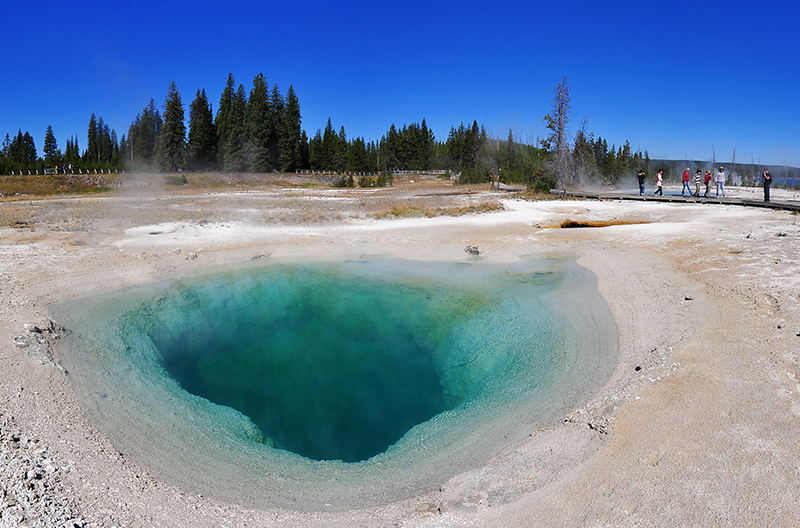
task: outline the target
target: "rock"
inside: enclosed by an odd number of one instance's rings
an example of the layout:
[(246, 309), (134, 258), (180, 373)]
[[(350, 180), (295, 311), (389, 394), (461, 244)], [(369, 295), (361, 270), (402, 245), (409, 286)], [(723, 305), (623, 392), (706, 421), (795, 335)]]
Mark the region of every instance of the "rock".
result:
[(467, 245), (464, 251), (469, 254), (472, 255), (480, 255), (481, 251), (480, 253), (478, 246), (471, 246)]
[(608, 434), (610, 425), (607, 420), (603, 419), (597, 419), (599, 420), (592, 421), (588, 423), (589, 428), (597, 431), (602, 434)]
[(42, 334), (43, 330), (33, 323), (24, 323), (23, 328), (28, 332), (34, 333), (38, 333)]
[(19, 348), (23, 348), (28, 349), (29, 354), (43, 364), (49, 364), (63, 371), (65, 371), (56, 360), (53, 354), (53, 348), (55, 344), (61, 337), (65, 331), (60, 325), (51, 319), (47, 318), (37, 323), (25, 323), (22, 327), (26, 330), (26, 334), (11, 337), (12, 342)]

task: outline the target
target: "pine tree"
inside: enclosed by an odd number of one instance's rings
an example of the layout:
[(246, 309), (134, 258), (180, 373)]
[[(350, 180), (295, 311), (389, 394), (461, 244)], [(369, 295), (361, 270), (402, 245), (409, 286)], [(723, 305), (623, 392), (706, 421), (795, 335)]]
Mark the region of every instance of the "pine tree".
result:
[(28, 139), (29, 135), (27, 131), (24, 135), (19, 128), (18, 133), (12, 141), (9, 150), (9, 158), (15, 165), (18, 169), (27, 168), (30, 160), (29, 143)]
[(231, 117), (234, 100), (236, 95), (235, 88), (235, 83), (233, 75), (229, 73), (225, 87), (221, 95), (215, 122), (217, 137), (217, 161), (219, 166), (224, 166), (225, 160), (228, 156), (229, 146), (229, 140), (231, 124)]
[(349, 144), (348, 144), (346, 132), (344, 126), (341, 126), (339, 133), (334, 137), (336, 138), (332, 161), (332, 169), (338, 172), (344, 172), (346, 169), (348, 150)]
[(245, 170), (245, 160), (243, 156), (243, 144), (245, 137), (245, 113), (247, 101), (244, 86), (240, 84), (233, 99), (228, 120), (228, 135), (226, 143), (226, 149), (224, 161), (224, 170), (227, 172), (241, 172)]
[(245, 136), (243, 141), (244, 157), (247, 161), (247, 168), (252, 171), (262, 173), (270, 171), (272, 167), (271, 154), (269, 148), (270, 137), (272, 133), (272, 108), (267, 83), (262, 72), (253, 79), (253, 87), (250, 92), (250, 96), (247, 102), (245, 112)]
[(164, 105), (163, 124), (159, 136), (159, 165), (163, 171), (173, 172), (183, 166), (186, 142), (186, 128), (184, 122), (184, 111), (179, 91), (174, 81), (170, 83)]
[(270, 155), (270, 163), (273, 168), (279, 167), (280, 161), (280, 138), (282, 134), (283, 123), (285, 108), (285, 101), (279, 90), (277, 84), (274, 84), (270, 97), (270, 117), (269, 115), (270, 125), (269, 134), (267, 143)]
[(454, 170), (459, 171), (465, 166), (465, 150), (464, 145), (466, 141), (466, 130), (462, 121), (458, 128), (451, 126), (446, 145), (451, 168)]
[(282, 172), (292, 172), (301, 167), (301, 154), (300, 150), (301, 140), (301, 118), (299, 101), (291, 84), (287, 91), (282, 123), (280, 130), (279, 147), (280, 152), (279, 167)]
[(583, 120), (580, 128), (575, 135), (572, 156), (572, 162), (576, 176), (576, 181), (583, 182), (596, 179), (597, 175), (597, 170), (595, 162), (595, 157), (592, 151), (593, 137), (592, 133), (588, 132), (588, 115)]
[(302, 130), (301, 132), (299, 148), (300, 169), (306, 170), (311, 168), (310, 157), (310, 149), (309, 140), (306, 131)]
[(110, 137), (111, 155), (109, 163), (109, 167), (119, 167), (120, 163), (120, 150), (116, 132), (114, 129), (111, 129)]
[(98, 148), (97, 139), (98, 135), (97, 126), (97, 119), (95, 114), (93, 113), (90, 118), (87, 134), (87, 148), (84, 154), (84, 159), (86, 163), (92, 165), (97, 163), (98, 159)]
[(352, 143), (348, 150), (346, 171), (365, 172), (369, 171), (368, 164), (367, 148), (363, 138), (357, 137)]
[(97, 147), (96, 152), (96, 163), (97, 163), (105, 167), (109, 166), (112, 157), (114, 149), (111, 138), (109, 126), (104, 121), (101, 116), (97, 119), (96, 138), (96, 143)]
[(58, 150), (57, 142), (53, 132), (52, 126), (48, 125), (45, 136), (43, 147), (43, 151), (46, 162), (50, 165), (59, 163), (60, 153)]
[(78, 139), (74, 136), (72, 136), (67, 140), (64, 155), (64, 163), (71, 166), (75, 166), (79, 165), (81, 161), (81, 157), (79, 152)]
[(128, 154), (128, 140), (125, 134), (123, 134), (120, 139), (119, 143), (118, 152), (118, 160), (115, 165), (116, 167), (124, 168), (125, 164), (125, 161), (129, 159)]
[(313, 170), (328, 170), (325, 166), (325, 155), (323, 147), (323, 142), (321, 130), (317, 129), (315, 136), (308, 142), (309, 148), (309, 168)]
[(398, 154), (398, 139), (399, 135), (395, 126), (393, 123), (385, 135), (381, 139), (379, 143), (380, 162), (384, 171), (388, 171), (396, 169), (400, 167), (400, 162)]
[(333, 127), (332, 124), (331, 118), (329, 117), (324, 131), (322, 135), (321, 154), (321, 170), (334, 170), (334, 160), (338, 146), (338, 136)]
[(159, 143), (159, 137), (163, 123), (162, 118), (152, 98), (149, 103), (142, 112), (138, 114), (129, 128), (127, 145), (128, 149), (126, 159), (131, 161), (134, 167), (145, 170), (152, 167)]
[(434, 144), (435, 144), (435, 137), (433, 131), (427, 128), (426, 121), (424, 117), (421, 124), (421, 151), (418, 156), (419, 164), (421, 170), (430, 170), (432, 161)]
[(189, 129), (187, 151), (187, 158), (188, 166), (193, 170), (207, 170), (213, 168), (216, 162), (217, 138), (216, 129), (213, 120), (213, 114), (204, 89), (198, 89), (194, 99), (190, 106)]

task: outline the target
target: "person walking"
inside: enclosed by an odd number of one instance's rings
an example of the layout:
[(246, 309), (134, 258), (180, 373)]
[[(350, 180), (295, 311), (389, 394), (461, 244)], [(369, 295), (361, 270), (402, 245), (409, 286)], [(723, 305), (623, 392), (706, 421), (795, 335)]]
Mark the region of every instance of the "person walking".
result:
[(720, 166), (717, 175), (716, 173), (715, 180), (717, 192), (716, 193), (716, 197), (718, 197), (721, 189), (723, 197), (726, 197), (725, 189), (724, 188), (724, 184), (726, 180), (726, 176), (724, 172), (724, 168)]
[(643, 197), (645, 190), (645, 183), (646, 175), (644, 171), (640, 170), (638, 175), (639, 191), (639, 195)]
[(657, 178), (656, 185), (657, 188), (653, 195), (658, 195), (663, 196), (663, 175), (661, 170), (659, 170), (657, 174)]
[(687, 191), (690, 196), (692, 193), (690, 186), (690, 177), (689, 168), (687, 167), (685, 171), (683, 173), (683, 184), (681, 196), (684, 196), (685, 191), (686, 193)]
[(763, 173), (764, 197), (764, 202), (770, 202), (770, 189), (772, 182), (772, 178), (770, 173), (768, 169), (764, 169)]
[(701, 170), (698, 169), (695, 175), (693, 180), (695, 185), (695, 191), (693, 195), (695, 197), (699, 197), (701, 181), (702, 181), (702, 175)]
[(704, 176), (705, 182), (706, 187), (704, 197), (708, 198), (710, 194), (711, 184), (713, 180), (713, 176), (711, 170), (712, 169), (707, 169)]

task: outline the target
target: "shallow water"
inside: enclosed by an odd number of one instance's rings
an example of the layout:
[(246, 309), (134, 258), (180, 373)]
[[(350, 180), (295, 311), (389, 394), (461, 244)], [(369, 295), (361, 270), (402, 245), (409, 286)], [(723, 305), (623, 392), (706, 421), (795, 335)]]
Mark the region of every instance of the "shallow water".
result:
[(437, 487), (452, 476), (486, 462), (494, 454), (579, 405), (613, 370), (617, 341), (613, 319), (597, 291), (594, 276), (564, 256), (501, 264), (456, 264), (384, 260), (291, 264), (251, 267), (144, 286), (51, 307), (52, 316), (71, 332), (58, 351), (87, 413), (125, 455), (179, 486), (253, 506), (281, 506), (298, 509), (341, 509), (389, 502)]

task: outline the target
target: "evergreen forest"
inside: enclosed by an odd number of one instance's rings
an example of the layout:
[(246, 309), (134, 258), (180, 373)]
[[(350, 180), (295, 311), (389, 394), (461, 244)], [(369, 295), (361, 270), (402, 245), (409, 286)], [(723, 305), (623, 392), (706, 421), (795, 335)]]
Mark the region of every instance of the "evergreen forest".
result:
[[(586, 117), (575, 135), (569, 135), (569, 87), (565, 78), (555, 87), (551, 110), (544, 118), (549, 135), (533, 143), (518, 140), (510, 129), (506, 138), (493, 137), (476, 121), (452, 125), (446, 138), (436, 138), (424, 119), (399, 127), (392, 123), (378, 141), (368, 141), (361, 137), (349, 138), (342, 124), (337, 129), (329, 117), (324, 128), (309, 134), (302, 126), (300, 101), (292, 85), (283, 93), (275, 83), (271, 87), (262, 73), (255, 76), (248, 91), (229, 74), (215, 110), (204, 88), (196, 90), (187, 111), (176, 83), (170, 83), (162, 105), (152, 98), (133, 119), (127, 131), (120, 136), (97, 115), (90, 115), (83, 151), (78, 137), (67, 138), (62, 151), (50, 125), (45, 129), (40, 157), (33, 137), (28, 131), (5, 135), (0, 152), (0, 174), (37, 174), (99, 172), (161, 172), (286, 173), (305, 172), (339, 174), (336, 185), (353, 186), (355, 173), (362, 186), (391, 184), (392, 175), (400, 171), (434, 172), (462, 183), (506, 182), (544, 190), (557, 187), (591, 184), (615, 186), (626, 185), (640, 169), (652, 175), (662, 168), (667, 179), (687, 161), (651, 160), (646, 152), (632, 151), (629, 141), (619, 147), (588, 131)], [(755, 173), (755, 165), (745, 174)]]

